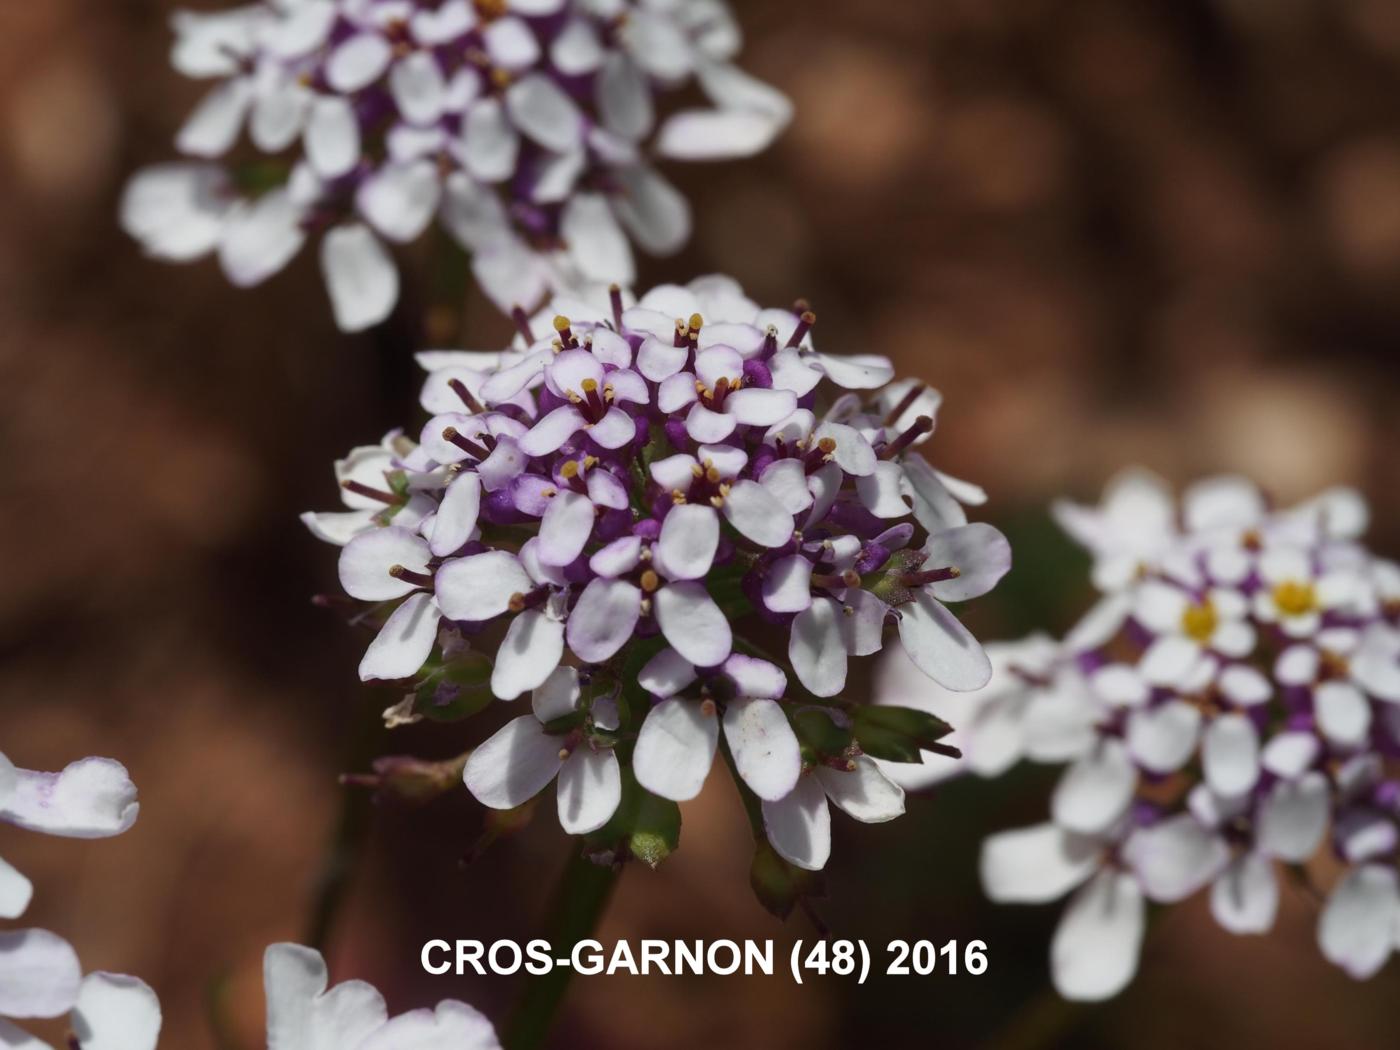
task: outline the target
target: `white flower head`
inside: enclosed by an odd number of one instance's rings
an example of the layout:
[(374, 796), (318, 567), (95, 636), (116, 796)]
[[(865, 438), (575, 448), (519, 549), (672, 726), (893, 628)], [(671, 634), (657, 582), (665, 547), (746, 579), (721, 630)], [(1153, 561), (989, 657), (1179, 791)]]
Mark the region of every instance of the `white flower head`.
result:
[[(409, 683), (413, 711), (425, 717), (455, 717), (531, 694), (534, 711), (510, 720), (465, 760), (465, 784), (489, 808), (515, 809), (556, 781), (560, 823), (571, 833), (599, 838), (635, 817), (637, 792), (675, 803), (696, 797), (720, 755), (763, 810), (777, 851), (798, 867), (818, 866), (827, 846), (799, 849), (791, 832), (828, 797), (859, 820), (887, 820), (903, 795), (881, 767), (949, 753), (946, 723), (915, 705), (863, 706), (846, 688), (848, 662), (875, 654), (894, 636), (923, 679), (953, 690), (977, 690), (993, 672), (987, 655), (949, 607), (988, 592), (1011, 565), (1008, 541), (989, 525), (968, 522), (964, 506), (984, 499), (976, 487), (938, 473), (923, 456), (939, 397), (923, 383), (891, 383), (891, 363), (873, 355), (852, 359), (815, 350), (811, 309), (762, 309), (725, 277), (653, 289), (635, 302), (621, 290), (558, 301), (536, 318), (518, 317), (519, 337), (499, 353), (436, 352), (420, 358), (429, 371), (421, 402), (431, 415), (416, 444), (397, 432), (336, 464), (347, 511), (303, 516), (315, 536), (341, 545), (339, 576), (348, 595), (371, 606), (360, 620), (380, 625), (360, 667), (361, 678)], [(749, 643), (763, 621), (783, 631), (787, 652), (758, 652)]]
[[(389, 246), (415, 241), (435, 220), (471, 254), (476, 279), (500, 306), (533, 308), (553, 288), (635, 280), (631, 242), (659, 255), (677, 251), (690, 236), (687, 201), (652, 165), (654, 159), (704, 161), (752, 155), (766, 148), (791, 119), (788, 99), (732, 65), (741, 41), (733, 18), (720, 2), (678, 5), (632, 0), (606, 5), (574, 0), (547, 5), (451, 0), (429, 9), (395, 0), (315, 0), (294, 4), (264, 0), (227, 13), (176, 13), (173, 64), (183, 74), (212, 84), (175, 138), (184, 160), (138, 171), (120, 205), (123, 226), (155, 257), (181, 262), (214, 254), (232, 283), (246, 287), (266, 281), (314, 239), (338, 326), (352, 332), (384, 321), (399, 298), (399, 277)], [(658, 116), (658, 103), (693, 81), (704, 104)]]
[[(1146, 902), (1173, 903), (1209, 886), (1212, 913), (1221, 927), (1236, 934), (1263, 935), (1275, 924), (1282, 874), (1328, 849), (1347, 867), (1321, 913), (1318, 936), (1323, 955), (1356, 977), (1369, 977), (1400, 944), (1396, 868), (1400, 855), (1400, 782), (1382, 759), (1400, 753), (1400, 639), (1394, 568), (1357, 543), (1368, 514), (1352, 491), (1336, 489), (1295, 508), (1273, 510), (1258, 489), (1240, 477), (1210, 479), (1188, 489), (1179, 512), (1158, 480), (1136, 471), (1114, 482), (1099, 509), (1059, 504), (1056, 517), (1095, 557), (1094, 581), (1108, 594), (1032, 673), (994, 683), (968, 705), (971, 727), (986, 721), (1008, 754), (1069, 762), (1050, 799), (1051, 824), (993, 836), (983, 850), (983, 877), (989, 896), (1006, 901), (1051, 900), (1080, 886), (1065, 913), (1050, 953), (1056, 987), (1068, 998), (1099, 999), (1118, 993), (1136, 973)], [(956, 721), (957, 709), (946, 699), (937, 708)], [(970, 759), (979, 737), (963, 735)]]

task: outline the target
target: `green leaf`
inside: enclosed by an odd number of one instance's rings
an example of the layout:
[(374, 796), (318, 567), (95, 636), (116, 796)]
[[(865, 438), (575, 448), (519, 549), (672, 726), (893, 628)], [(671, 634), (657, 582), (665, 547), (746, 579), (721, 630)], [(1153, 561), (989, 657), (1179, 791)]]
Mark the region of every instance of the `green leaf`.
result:
[(862, 733), (872, 729), (900, 735), (926, 747), (951, 733), (954, 728), (943, 720), (927, 712), (906, 707), (866, 705), (857, 709), (854, 714), (855, 736), (862, 740)]

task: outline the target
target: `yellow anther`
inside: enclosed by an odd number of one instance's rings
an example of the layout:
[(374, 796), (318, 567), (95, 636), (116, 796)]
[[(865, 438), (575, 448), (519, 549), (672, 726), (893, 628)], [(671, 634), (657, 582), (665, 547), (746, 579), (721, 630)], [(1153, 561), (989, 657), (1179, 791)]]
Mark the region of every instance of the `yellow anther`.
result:
[(1212, 603), (1208, 599), (1198, 604), (1190, 605), (1182, 614), (1181, 626), (1184, 633), (1189, 637), (1203, 644), (1211, 639), (1218, 624), (1218, 616)]
[(569, 319), (563, 315), (556, 315), (553, 320), (553, 326), (557, 332), (562, 333), (566, 332), (569, 328), (571, 323)]
[(717, 707), (714, 700), (707, 698), (701, 702), (700, 707), (701, 712), (704, 717), (714, 717), (717, 711)]
[(659, 589), (661, 581), (659, 576), (653, 569), (647, 569), (642, 574), (640, 580), (641, 586), (644, 592), (648, 593), (652, 593)]
[(590, 377), (582, 380), (581, 385), (582, 389), (585, 394), (595, 393), (598, 389), (598, 382), (594, 379)]
[(566, 479), (571, 479), (577, 476), (580, 472), (580, 466), (577, 460), (569, 460), (560, 466), (560, 475)]
[(1311, 582), (1290, 581), (1281, 582), (1273, 588), (1272, 596), (1274, 603), (1283, 614), (1290, 616), (1303, 616), (1317, 609), (1316, 590)]
[(703, 324), (702, 316), (698, 313), (693, 313), (689, 320), (689, 330), (692, 332), (698, 332), (701, 328)]

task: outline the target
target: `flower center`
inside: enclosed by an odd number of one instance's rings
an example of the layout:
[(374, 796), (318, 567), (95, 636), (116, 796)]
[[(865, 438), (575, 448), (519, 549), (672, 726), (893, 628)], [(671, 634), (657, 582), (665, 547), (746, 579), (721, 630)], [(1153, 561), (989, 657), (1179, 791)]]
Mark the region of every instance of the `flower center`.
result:
[(707, 387), (700, 380), (696, 380), (695, 387), (701, 401), (706, 407), (715, 412), (722, 412), (725, 401), (729, 393), (741, 388), (743, 384), (743, 377), (722, 377), (718, 378), (713, 389)]
[(1272, 593), (1273, 602), (1282, 613), (1289, 616), (1300, 616), (1316, 610), (1316, 596), (1314, 584), (1288, 580), (1276, 585)]
[(1190, 606), (1182, 613), (1182, 630), (1190, 638), (1203, 643), (1209, 640), (1214, 633), (1218, 623), (1218, 615), (1212, 603), (1208, 599)]

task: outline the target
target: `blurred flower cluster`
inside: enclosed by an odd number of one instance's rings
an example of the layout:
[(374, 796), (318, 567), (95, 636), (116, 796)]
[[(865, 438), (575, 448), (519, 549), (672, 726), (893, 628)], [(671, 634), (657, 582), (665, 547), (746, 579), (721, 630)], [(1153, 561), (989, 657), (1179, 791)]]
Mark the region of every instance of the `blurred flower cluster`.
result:
[[(781, 94), (734, 67), (741, 31), (720, 0), (265, 0), (223, 12), (176, 14), (172, 63), (182, 75), (215, 82), (177, 135), (176, 148), (188, 159), (145, 169), (132, 178), (122, 202), (122, 224), (153, 256), (182, 262), (215, 253), (232, 283), (253, 286), (281, 270), (312, 236), (320, 239), (320, 262), (340, 328), (358, 331), (384, 320), (398, 300), (399, 276), (385, 243), (413, 242), (436, 220), (472, 256), (473, 270), (486, 292), (505, 308), (537, 305), (550, 290), (591, 282), (630, 284), (635, 278), (629, 238), (656, 255), (675, 251), (690, 237), (686, 199), (650, 165), (651, 155), (692, 161), (742, 156), (763, 150), (789, 120), (791, 106)], [(692, 83), (707, 102), (657, 118), (658, 103)]]
[[(1057, 520), (1093, 557), (1093, 580), (1104, 596), (1061, 643), (1040, 636), (994, 648), (995, 680), (971, 701), (960, 737), (967, 768), (994, 776), (1020, 758), (1068, 764), (1051, 797), (1051, 823), (995, 835), (984, 845), (981, 874), (989, 896), (1001, 901), (1044, 902), (1075, 891), (1054, 938), (1051, 960), (1056, 986), (1067, 998), (1100, 999), (1118, 992), (1134, 975), (1146, 923), (1145, 901), (1175, 903), (1208, 886), (1212, 913), (1223, 928), (1240, 934), (1265, 934), (1274, 922), (1285, 872), (1311, 894), (1323, 872), (1331, 883), (1316, 932), (1324, 956), (1357, 979), (1373, 975), (1400, 945), (1400, 765), (1400, 566), (1375, 558), (1358, 542), (1369, 517), (1363, 500), (1350, 490), (1333, 490), (1296, 508), (1272, 509), (1255, 485), (1238, 478), (1211, 478), (1186, 491), (1179, 512), (1165, 484), (1144, 472), (1130, 472), (1113, 481), (1099, 506), (1056, 505)], [(900, 698), (907, 689), (897, 667), (888, 672), (881, 695)], [(945, 696), (930, 704), (940, 714), (958, 710)]]
[[(428, 373), (421, 404), (432, 415), (415, 441), (398, 432), (336, 464), (347, 510), (303, 517), (318, 537), (343, 546), (339, 578), (380, 627), (360, 666), (361, 678), (408, 682), (414, 690), (390, 719), (461, 718), (530, 692), (533, 710), (507, 723), (464, 761), (466, 786), (487, 806), (504, 810), (524, 805), (556, 778), (560, 823), (606, 859), (626, 850), (655, 861), (673, 845), (679, 818), (674, 803), (697, 796), (718, 752), (724, 754), (749, 805), (757, 836), (799, 870), (823, 868), (830, 850), (829, 801), (861, 821), (884, 821), (903, 812), (903, 792), (874, 765), (873, 757), (915, 763), (949, 728), (916, 710), (862, 704), (846, 692), (848, 660), (880, 651), (889, 627), (921, 671), (950, 689), (976, 690), (991, 674), (983, 649), (944, 604), (974, 598), (990, 590), (1010, 566), (1010, 547), (995, 528), (968, 523), (963, 504), (982, 502), (980, 489), (937, 472), (917, 450), (931, 435), (940, 395), (920, 382), (896, 381), (886, 358), (818, 353), (809, 308), (762, 309), (728, 278), (707, 276), (688, 285), (656, 287), (634, 303), (616, 287), (593, 300), (557, 300), (537, 319), (520, 314), (514, 347), (498, 353), (437, 352), (420, 355)], [(639, 839), (639, 827), (657, 820), (665, 830)], [(785, 648), (773, 653), (756, 643), (770, 634)]]
[[(69, 1014), (71, 1047), (119, 1047), (123, 1050), (154, 1050), (161, 1025), (161, 1010), (152, 989), (137, 978), (98, 971), (84, 975), (76, 952), (64, 938), (44, 929), (0, 930), (0, 1045), (31, 1050), (52, 1049), (6, 1019), (47, 1019)], [(134, 787), (124, 767), (111, 759), (92, 757), (75, 762), (56, 774), (17, 769), (4, 754), (0, 754), (0, 822), (55, 836), (86, 839), (119, 835), (134, 825), (139, 808)], [(34, 891), (30, 880), (0, 859), (0, 919), (18, 919), (28, 907)]]

